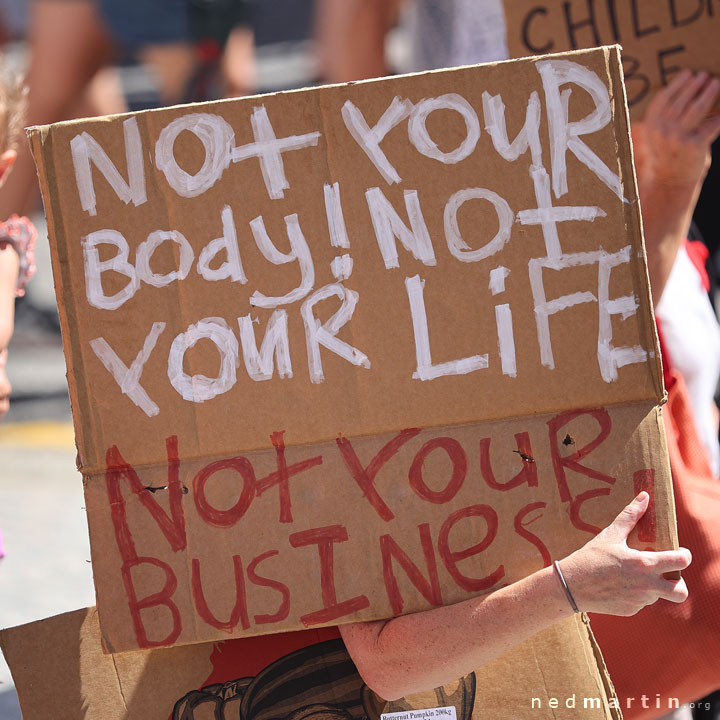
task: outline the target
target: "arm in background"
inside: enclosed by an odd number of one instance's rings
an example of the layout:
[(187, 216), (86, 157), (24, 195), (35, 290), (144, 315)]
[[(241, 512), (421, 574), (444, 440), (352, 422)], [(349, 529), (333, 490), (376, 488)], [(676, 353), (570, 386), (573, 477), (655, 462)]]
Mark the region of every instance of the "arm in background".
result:
[(0, 242), (0, 420), (8, 412), (11, 387), (5, 371), (8, 353), (7, 348), (14, 330), (14, 307), (19, 269), (19, 256), (11, 244)]
[(401, 0), (315, 0), (315, 36), (319, 54), (318, 63), (322, 80), (330, 83), (351, 81), (388, 75), (385, 54), (385, 37), (396, 20)]
[(720, 80), (702, 72), (695, 74), (684, 70), (669, 85), (656, 93), (648, 107), (643, 121), (633, 125), (632, 133), (650, 280), (654, 305), (658, 304), (678, 252), (688, 234), (693, 212), (711, 159), (710, 147), (720, 133), (720, 116), (711, 112), (720, 95)]

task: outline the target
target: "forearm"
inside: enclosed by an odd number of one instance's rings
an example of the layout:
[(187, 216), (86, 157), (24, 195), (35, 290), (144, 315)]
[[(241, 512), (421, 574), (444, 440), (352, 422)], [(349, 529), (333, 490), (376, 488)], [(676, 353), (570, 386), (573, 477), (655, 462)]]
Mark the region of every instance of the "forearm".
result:
[(15, 294), (18, 279), (19, 259), (16, 251), (10, 244), (0, 242), (0, 351), (6, 349), (12, 336), (14, 328), (14, 316)]
[(669, 85), (657, 92), (649, 103), (644, 120), (633, 125), (633, 142), (652, 293), (656, 305), (659, 301), (680, 247), (687, 235), (703, 181), (710, 164), (710, 146), (720, 133), (720, 117), (711, 112), (720, 95), (720, 79), (712, 78), (705, 72), (695, 74), (685, 71), (675, 77)]
[(641, 194), (641, 204), (649, 274), (653, 301), (656, 306), (659, 302), (676, 258), (678, 252), (688, 235), (694, 208), (697, 202), (701, 185), (686, 187), (675, 187), (653, 184)]
[(344, 625), (339, 628), (365, 682), (379, 695), (389, 700), (452, 682), (491, 661), (538, 632), (573, 613), (553, 568), (544, 568), (525, 579), (484, 596), (428, 611), (373, 623)]
[[(410, 693), (429, 690), (455, 681), (481, 667), (555, 622), (572, 614), (571, 604), (553, 568), (545, 568), (517, 582), (484, 596), (419, 613), (376, 622), (348, 624), (340, 628), (347, 649), (367, 685), (384, 699), (396, 699)], [(581, 611), (629, 616), (660, 598), (682, 603), (688, 595), (685, 582), (665, 579), (664, 574), (687, 568), (691, 559), (688, 550), (653, 552), (633, 550), (627, 546), (627, 538), (648, 507), (649, 495), (643, 492), (618, 515), (614, 522), (560, 563), (576, 605)]]
[(316, 36), (320, 56), (319, 61), (321, 74), (325, 82), (345, 82), (386, 75), (385, 36), (391, 24), (397, 3), (386, 0), (316, 0)]

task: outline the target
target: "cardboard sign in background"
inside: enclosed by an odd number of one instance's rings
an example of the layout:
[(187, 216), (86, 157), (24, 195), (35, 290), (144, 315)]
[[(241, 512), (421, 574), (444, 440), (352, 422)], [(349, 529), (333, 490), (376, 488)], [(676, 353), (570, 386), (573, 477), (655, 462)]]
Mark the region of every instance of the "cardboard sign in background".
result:
[(0, 632), (0, 645), (12, 668), (24, 720), (76, 720), (79, 716), (87, 720), (201, 720), (211, 718), (258, 720), (281, 717), (370, 718), (377, 720), (385, 713), (451, 708), (457, 720), (469, 720), (471, 715), (536, 719), (575, 717), (579, 711), (592, 720), (620, 718), (617, 701), (588, 626), (578, 617), (568, 619), (539, 634), (483, 668), (444, 688), (385, 703), (363, 684), (334, 629), (307, 631), (107, 656), (101, 651), (97, 609), (89, 608)]
[(618, 51), (609, 49), (35, 128), (30, 132), (47, 209), (81, 470), (84, 474), (99, 611), (106, 648), (118, 651), (382, 617), (457, 601), (517, 579), (582, 545), (642, 487), (653, 491), (655, 504), (638, 544), (661, 548), (676, 544), (667, 461), (658, 406), (664, 396), (647, 282)]
[(717, 42), (720, 31), (720, 6), (713, 0), (608, 0), (604, 2), (589, 0), (507, 0), (504, 4), (509, 54), (512, 58), (618, 43), (623, 46), (623, 65), (629, 105), (633, 119), (641, 119), (648, 101), (658, 89), (669, 82), (675, 74), (684, 69), (720, 74), (720, 53)]

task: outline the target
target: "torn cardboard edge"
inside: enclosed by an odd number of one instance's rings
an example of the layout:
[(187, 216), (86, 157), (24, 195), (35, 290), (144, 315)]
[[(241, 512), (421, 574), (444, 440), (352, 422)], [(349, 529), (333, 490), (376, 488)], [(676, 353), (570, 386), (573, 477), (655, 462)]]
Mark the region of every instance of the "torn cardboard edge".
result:
[(622, 713), (619, 707), (618, 697), (613, 684), (612, 679), (604, 660), (601, 649), (593, 633), (590, 621), (587, 615), (583, 612), (582, 620), (587, 629), (589, 643), (592, 650), (593, 656), (597, 665), (604, 692), (605, 697), (609, 699), (614, 698), (616, 703), (608, 703), (608, 710), (613, 720), (622, 720)]

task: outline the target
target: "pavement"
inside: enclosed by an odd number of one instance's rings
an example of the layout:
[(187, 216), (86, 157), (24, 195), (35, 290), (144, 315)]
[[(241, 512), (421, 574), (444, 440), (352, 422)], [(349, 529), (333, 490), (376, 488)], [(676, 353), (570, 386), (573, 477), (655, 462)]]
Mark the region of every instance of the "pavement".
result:
[[(34, 422), (0, 425), (0, 523), (7, 555), (0, 563), (0, 627), (10, 627), (95, 604), (87, 525), (80, 472), (76, 471), (74, 438), (70, 422)], [(20, 720), (21, 716), (8, 667), (0, 656), (0, 719), (5, 720)]]
[[(59, 329), (46, 232), (42, 216), (33, 218), (40, 231), (36, 255), (39, 271), (28, 288), (27, 296), (17, 303), (15, 335), (10, 345), (7, 372), (13, 387), (11, 408), (0, 428), (0, 529), (7, 555), (0, 563), (0, 628), (15, 626), (94, 604), (95, 600), (81, 474), (76, 470), (74, 437), (66, 379), (66, 369)], [(20, 708), (8, 666), (0, 654), (0, 720), (21, 720)]]

